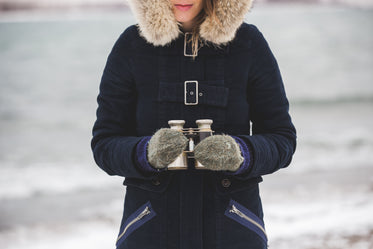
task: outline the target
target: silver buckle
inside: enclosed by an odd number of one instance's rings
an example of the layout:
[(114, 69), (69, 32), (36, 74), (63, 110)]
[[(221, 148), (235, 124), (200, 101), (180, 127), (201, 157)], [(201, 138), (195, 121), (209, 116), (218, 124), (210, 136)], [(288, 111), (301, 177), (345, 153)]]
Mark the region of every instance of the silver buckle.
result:
[(191, 36), (192, 32), (186, 32), (184, 38), (184, 56), (190, 57), (197, 56), (198, 56), (198, 50), (196, 54), (187, 54), (186, 49), (187, 45), (186, 47), (187, 43), (187, 35), (190, 34)]
[[(198, 81), (185, 81), (184, 84), (184, 104), (187, 105), (198, 105), (198, 95), (199, 97), (198, 88)], [(195, 95), (195, 102), (189, 102), (187, 101), (188, 91), (188, 85), (190, 85), (191, 84), (195, 84), (195, 92), (191, 92), (190, 95)]]

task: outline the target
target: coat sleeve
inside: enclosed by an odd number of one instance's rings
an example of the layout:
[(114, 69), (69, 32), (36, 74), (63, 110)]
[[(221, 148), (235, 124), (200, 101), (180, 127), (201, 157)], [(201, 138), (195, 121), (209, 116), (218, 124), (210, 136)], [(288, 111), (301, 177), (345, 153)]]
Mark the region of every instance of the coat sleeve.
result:
[(127, 177), (141, 178), (145, 179), (151, 177), (144, 173), (136, 164), (136, 145), (143, 137), (136, 137), (136, 109), (137, 93), (134, 81), (132, 76), (130, 63), (131, 57), (129, 33), (129, 27), (118, 39), (108, 57), (101, 80), (99, 94), (97, 98), (98, 106), (96, 113), (97, 117), (92, 130), (93, 137), (91, 141), (91, 146), (96, 164), (110, 175), (115, 175)]
[(253, 62), (250, 66), (249, 73), (249, 78), (247, 90), (248, 101), (250, 106), (250, 114), (252, 125), (252, 135), (238, 135), (247, 145), (250, 150), (250, 168), (238, 176), (245, 179), (272, 173), (289, 165), (296, 147), (296, 131), (289, 114), (289, 104), (286, 96), (282, 79), (277, 62), (261, 32), (254, 26), (252, 26), (252, 50)]

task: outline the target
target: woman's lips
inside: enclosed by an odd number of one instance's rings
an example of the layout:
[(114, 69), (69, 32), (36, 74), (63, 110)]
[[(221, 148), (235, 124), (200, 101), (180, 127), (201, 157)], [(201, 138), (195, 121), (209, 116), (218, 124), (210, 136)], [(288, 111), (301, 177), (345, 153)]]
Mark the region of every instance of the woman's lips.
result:
[(190, 9), (193, 5), (193, 4), (184, 5), (180, 4), (175, 4), (175, 7), (180, 10), (182, 11), (186, 11)]

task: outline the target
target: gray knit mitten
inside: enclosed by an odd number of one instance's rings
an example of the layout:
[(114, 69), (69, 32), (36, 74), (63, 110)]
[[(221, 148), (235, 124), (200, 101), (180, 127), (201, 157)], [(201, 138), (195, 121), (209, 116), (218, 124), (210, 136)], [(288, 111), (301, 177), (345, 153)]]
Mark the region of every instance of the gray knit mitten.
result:
[(151, 165), (156, 168), (164, 168), (174, 161), (175, 161), (178, 156), (184, 151), (188, 144), (188, 139), (179, 131), (168, 128), (162, 128), (155, 133), (150, 140), (148, 146), (147, 152), (148, 160)]
[(235, 139), (228, 135), (214, 135), (216, 136), (211, 136), (203, 140), (195, 147), (194, 152), (195, 159), (198, 161), (209, 170), (218, 171), (228, 170), (229, 171), (236, 171), (240, 167), (244, 160), (241, 154), (241, 151), (239, 146)]

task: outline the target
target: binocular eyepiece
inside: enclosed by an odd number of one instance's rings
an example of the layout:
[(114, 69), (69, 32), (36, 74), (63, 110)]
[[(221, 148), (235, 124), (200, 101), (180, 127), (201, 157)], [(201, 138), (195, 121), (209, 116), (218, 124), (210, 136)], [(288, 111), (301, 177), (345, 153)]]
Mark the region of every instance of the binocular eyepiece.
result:
[(188, 145), (186, 149), (183, 153), (179, 155), (177, 159), (167, 167), (169, 171), (170, 170), (184, 170), (188, 168), (188, 161), (193, 160), (194, 165), (195, 169), (204, 169), (204, 166), (194, 158), (194, 153), (193, 153), (195, 145), (196, 145), (205, 138), (213, 135), (214, 131), (212, 131), (211, 126), (214, 120), (208, 119), (202, 119), (200, 120), (196, 120), (196, 125), (197, 123), (198, 128), (184, 128), (185, 120), (170, 120), (168, 123), (171, 129), (177, 130), (183, 133), (187, 137), (189, 141)]

